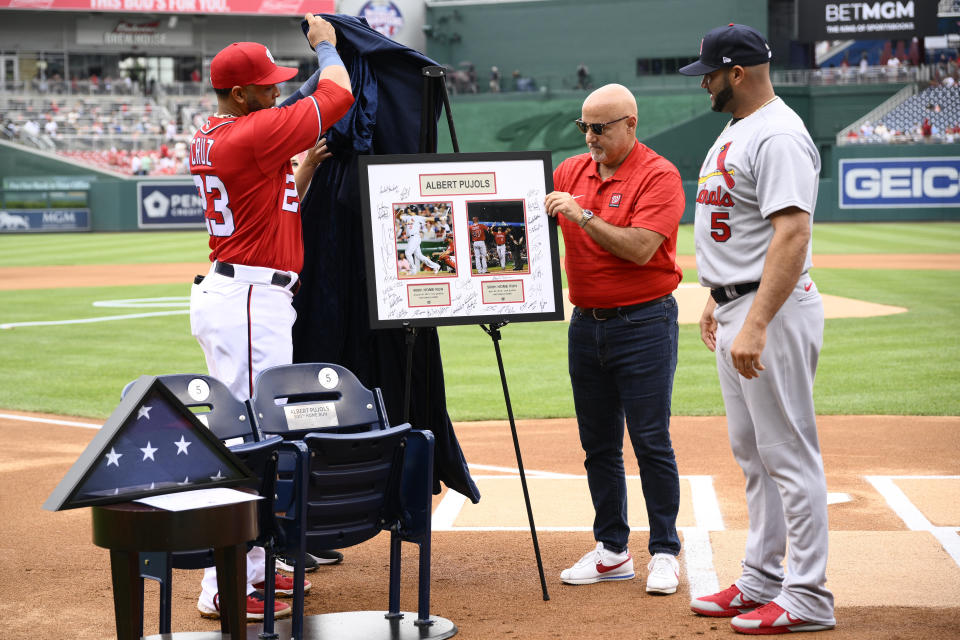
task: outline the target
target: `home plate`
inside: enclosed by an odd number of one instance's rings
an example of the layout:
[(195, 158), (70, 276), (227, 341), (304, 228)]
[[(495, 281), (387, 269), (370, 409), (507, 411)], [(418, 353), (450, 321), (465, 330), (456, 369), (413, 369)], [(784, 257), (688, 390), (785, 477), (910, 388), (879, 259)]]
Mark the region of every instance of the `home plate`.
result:
[(828, 492), (827, 497), (827, 504), (837, 504), (844, 503), (853, 501), (850, 494), (841, 492)]

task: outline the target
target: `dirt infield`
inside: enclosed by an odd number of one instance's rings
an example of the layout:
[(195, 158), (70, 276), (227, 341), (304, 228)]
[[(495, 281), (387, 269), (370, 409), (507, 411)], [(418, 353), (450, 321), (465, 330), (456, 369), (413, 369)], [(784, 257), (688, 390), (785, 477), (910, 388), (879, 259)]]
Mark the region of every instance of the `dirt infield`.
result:
[[(632, 547), (639, 579), (628, 582), (573, 587), (560, 584), (557, 574), (593, 545), (581, 453), (573, 420), (524, 421), (518, 425), (551, 600), (543, 603), (524, 509), (507, 422), (458, 423), (457, 432), (484, 498), (434, 521), (432, 613), (456, 622), (464, 639), (515, 638), (734, 638), (725, 620), (699, 618), (687, 610), (691, 587), (707, 574), (685, 563), (705, 538), (717, 582), (723, 588), (737, 576), (747, 522), (741, 474), (729, 451), (723, 418), (673, 418), (672, 431), (683, 487), (679, 524), (685, 547), (680, 589), (675, 596), (650, 597), (642, 590), (648, 558), (642, 501), (631, 501)], [(956, 544), (960, 520), (960, 417), (822, 417), (819, 424), (831, 503), (831, 545), (828, 578), (836, 597), (838, 628), (825, 637), (848, 640), (960, 637), (960, 555), (950, 556), (945, 545)], [(108, 552), (92, 545), (89, 509), (50, 513), (39, 507), (95, 434), (95, 430), (0, 417), (0, 501), (5, 507), (3, 552), (0, 556), (0, 616), (34, 639), (98, 640), (114, 636)], [(345, 551), (345, 563), (310, 574), (314, 586), (306, 602), (306, 614), (387, 608), (388, 537), (383, 535)], [(176, 571), (174, 579), (173, 631), (213, 631), (218, 624), (200, 618), (195, 608), (201, 573)], [(922, 531), (900, 517), (903, 509), (876, 478), (888, 478), (931, 527)], [(406, 552), (402, 609), (416, 609), (415, 553)], [(156, 633), (156, 587), (148, 582), (146, 631)], [(630, 479), (630, 496), (639, 496), (638, 480)], [(711, 485), (716, 499), (698, 490)], [(635, 473), (635, 463), (628, 454), (628, 473)]]

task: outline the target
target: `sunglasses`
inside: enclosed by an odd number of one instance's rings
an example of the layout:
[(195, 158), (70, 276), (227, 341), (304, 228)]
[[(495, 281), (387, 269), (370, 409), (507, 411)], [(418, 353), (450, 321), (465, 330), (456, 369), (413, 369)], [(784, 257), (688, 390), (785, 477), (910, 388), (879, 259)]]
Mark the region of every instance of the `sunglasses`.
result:
[(615, 120), (604, 123), (589, 123), (585, 122), (581, 119), (575, 119), (575, 123), (582, 133), (586, 133), (588, 129), (592, 130), (595, 135), (602, 135), (605, 127), (628, 118), (629, 115)]

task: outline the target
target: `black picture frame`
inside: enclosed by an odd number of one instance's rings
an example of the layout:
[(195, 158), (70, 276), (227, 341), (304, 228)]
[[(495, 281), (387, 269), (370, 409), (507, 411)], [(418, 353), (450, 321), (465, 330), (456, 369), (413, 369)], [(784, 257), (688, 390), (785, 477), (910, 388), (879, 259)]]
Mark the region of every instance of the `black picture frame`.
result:
[[(553, 189), (551, 156), (548, 151), (386, 155), (362, 156), (358, 159), (370, 327), (374, 329), (564, 320), (557, 222), (546, 214), (542, 198)], [(485, 231), (483, 241), (470, 239), (475, 229), (469, 224), (474, 214)], [(455, 260), (443, 260), (443, 250), (452, 234)], [(440, 271), (420, 270), (431, 262), (440, 266)], [(509, 257), (496, 246), (509, 243)], [(487, 272), (480, 262), (487, 255)]]

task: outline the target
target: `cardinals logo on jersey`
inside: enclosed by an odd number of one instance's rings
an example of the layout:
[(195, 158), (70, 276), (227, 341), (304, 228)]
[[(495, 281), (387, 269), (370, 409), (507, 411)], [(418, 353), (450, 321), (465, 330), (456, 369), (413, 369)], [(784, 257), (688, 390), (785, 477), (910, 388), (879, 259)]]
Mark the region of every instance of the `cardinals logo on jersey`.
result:
[(736, 171), (732, 169), (728, 170), (725, 165), (726, 157), (733, 142), (728, 142), (719, 147), (716, 164), (716, 170), (704, 176), (699, 177), (698, 184), (702, 184), (711, 178), (717, 176), (722, 176), (728, 189), (732, 189), (735, 185), (735, 181), (733, 177)]
[(717, 169), (724, 179), (728, 189), (732, 189), (735, 184), (732, 171), (727, 171), (725, 164), (726, 156), (733, 142), (727, 142), (722, 145), (718, 152), (717, 161)]

